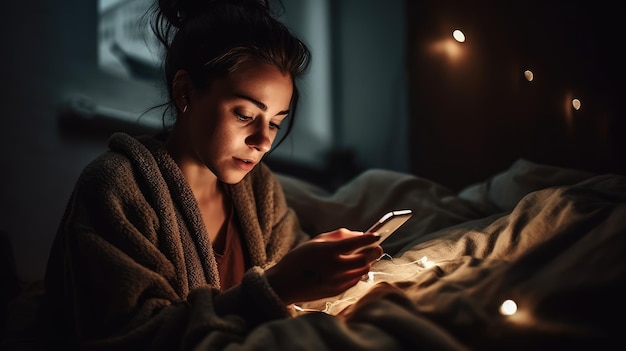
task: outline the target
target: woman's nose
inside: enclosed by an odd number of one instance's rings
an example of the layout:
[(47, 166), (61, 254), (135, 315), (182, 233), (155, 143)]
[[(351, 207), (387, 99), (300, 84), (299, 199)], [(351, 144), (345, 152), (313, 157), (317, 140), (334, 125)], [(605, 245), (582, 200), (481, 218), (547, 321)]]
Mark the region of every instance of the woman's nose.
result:
[(246, 138), (246, 144), (250, 147), (254, 148), (264, 153), (269, 151), (272, 144), (272, 140), (269, 128), (269, 126), (258, 126), (253, 133)]

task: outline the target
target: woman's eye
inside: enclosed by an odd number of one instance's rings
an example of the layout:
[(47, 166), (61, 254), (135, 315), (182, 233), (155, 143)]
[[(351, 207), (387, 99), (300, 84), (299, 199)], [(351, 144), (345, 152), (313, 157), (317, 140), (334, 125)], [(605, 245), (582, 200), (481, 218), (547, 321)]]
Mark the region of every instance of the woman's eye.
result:
[(238, 113), (236, 113), (237, 118), (242, 121), (249, 121), (253, 119), (253, 117), (252, 116), (248, 116)]
[[(235, 112), (236, 118), (241, 121), (244, 122), (249, 122), (255, 120), (255, 117), (253, 116), (248, 116), (244, 114), (237, 112)], [(276, 130), (280, 129), (280, 123), (270, 122), (269, 121), (269, 125), (270, 129), (276, 129)]]

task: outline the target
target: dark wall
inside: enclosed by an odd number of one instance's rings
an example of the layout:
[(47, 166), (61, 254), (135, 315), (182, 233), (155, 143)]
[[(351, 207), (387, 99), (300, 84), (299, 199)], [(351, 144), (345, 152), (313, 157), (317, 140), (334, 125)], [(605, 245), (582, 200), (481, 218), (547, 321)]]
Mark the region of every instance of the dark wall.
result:
[(131, 110), (151, 105), (156, 94), (153, 87), (118, 79), (97, 69), (96, 57), (96, 37), (97, 13), (95, 0), (59, 0), (7, 1), (0, 13), (1, 31), (3, 35), (2, 53), (0, 57), (0, 73), (3, 85), (1, 95), (3, 124), (0, 142), (0, 193), (2, 197), (0, 212), (0, 229), (10, 238), (20, 279), (29, 280), (41, 277), (53, 236), (75, 181), (80, 171), (88, 162), (105, 149), (109, 130), (88, 128), (72, 135), (58, 126), (58, 113), (69, 98), (78, 95), (86, 96), (103, 104)]
[[(623, 133), (626, 129), (624, 108), (621, 104), (624, 54), (620, 48), (625, 30), (620, 26), (622, 13), (617, 5), (608, 1), (581, 1), (564, 3), (552, 1), (505, 1), (485, 0), (468, 2), (459, 0), (443, 2), (406, 1), (408, 33), (407, 65), (409, 70), (410, 152), (411, 172), (430, 178), (457, 189), (502, 170), (521, 157), (537, 162), (602, 172), (625, 172)], [(467, 41), (458, 45), (464, 56), (454, 60), (433, 48), (434, 43), (450, 36), (456, 28), (464, 31)], [(582, 108), (575, 112), (568, 103), (573, 97), (581, 99)], [(530, 83), (522, 76), (525, 69), (532, 69), (536, 78)]]

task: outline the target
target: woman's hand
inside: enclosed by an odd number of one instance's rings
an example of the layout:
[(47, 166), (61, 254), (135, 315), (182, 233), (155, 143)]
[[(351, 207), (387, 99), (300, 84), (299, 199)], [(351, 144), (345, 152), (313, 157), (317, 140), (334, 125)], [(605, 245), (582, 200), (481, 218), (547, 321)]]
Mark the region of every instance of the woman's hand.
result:
[[(378, 245), (370, 245), (379, 240), (378, 234), (357, 232), (343, 228), (330, 232), (321, 234), (309, 241), (293, 249), (277, 264), (266, 271), (266, 276), (271, 286), (286, 304), (310, 301), (337, 295), (357, 284), (364, 274), (369, 272), (371, 264), (383, 255), (382, 248)], [(353, 251), (363, 248), (357, 254)]]

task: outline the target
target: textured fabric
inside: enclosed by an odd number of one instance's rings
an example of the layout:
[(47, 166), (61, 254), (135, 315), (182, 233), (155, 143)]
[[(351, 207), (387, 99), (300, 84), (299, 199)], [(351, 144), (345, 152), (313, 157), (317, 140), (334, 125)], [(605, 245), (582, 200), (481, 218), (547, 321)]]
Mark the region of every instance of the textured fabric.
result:
[(66, 346), (68, 342), (88, 349), (137, 350), (157, 349), (161, 350), (192, 349), (199, 343), (216, 347), (243, 338), (250, 329), (260, 322), (290, 316), (289, 311), (270, 288), (264, 276), (264, 270), (272, 265), (292, 248), (307, 239), (292, 210), (287, 207), (281, 187), (266, 165), (260, 164), (238, 184), (227, 186), (239, 222), (244, 250), (249, 256), (250, 269), (244, 275), (242, 284), (221, 293), (217, 264), (195, 199), (181, 172), (160, 141), (149, 137), (135, 138), (119, 132), (111, 137), (108, 151), (88, 165), (81, 175), (71, 196), (54, 241), (45, 277), (46, 296), (43, 307), (43, 327), (56, 341), (45, 341), (50, 346)]
[(226, 222), (227, 227), (226, 231), (224, 247), (221, 253), (216, 250), (214, 245), (214, 252), (218, 266), (222, 291), (228, 289), (240, 283), (245, 271), (245, 259), (240, 239), (240, 235), (232, 210)]

